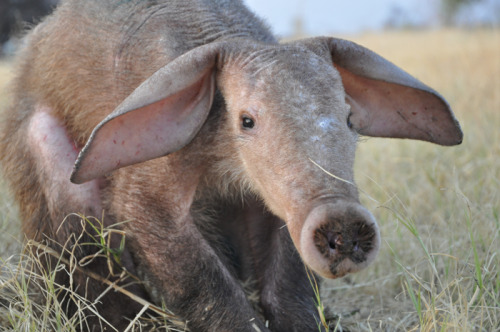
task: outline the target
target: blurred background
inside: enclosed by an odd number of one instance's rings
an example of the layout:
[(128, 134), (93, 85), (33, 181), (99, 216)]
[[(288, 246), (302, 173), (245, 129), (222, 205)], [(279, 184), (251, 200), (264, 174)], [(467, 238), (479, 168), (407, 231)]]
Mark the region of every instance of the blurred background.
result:
[[(361, 32), (393, 29), (423, 29), (455, 26), (466, 27), (487, 27), (498, 26), (500, 19), (500, 0), (354, 0), (350, 1), (334, 0), (244, 0), (258, 15), (265, 18), (277, 35), (287, 38), (292, 36), (342, 34), (356, 34)], [(20, 35), (31, 25), (37, 22), (57, 5), (58, 0), (0, 0), (0, 54), (9, 55), (14, 54)]]
[(19, 38), (26, 29), (27, 28), (37, 22), (46, 15), (52, 11), (59, 1), (57, 0), (0, 0), (0, 55), (12, 55), (15, 51)]
[(500, 0), (354, 0), (349, 1), (337, 0), (246, 0), (244, 1), (258, 14), (266, 18), (272, 26), (275, 33), (285, 37), (293, 35), (349, 34), (386, 29), (414, 29), (437, 28), (446, 26), (481, 27), (498, 25), (500, 18)]

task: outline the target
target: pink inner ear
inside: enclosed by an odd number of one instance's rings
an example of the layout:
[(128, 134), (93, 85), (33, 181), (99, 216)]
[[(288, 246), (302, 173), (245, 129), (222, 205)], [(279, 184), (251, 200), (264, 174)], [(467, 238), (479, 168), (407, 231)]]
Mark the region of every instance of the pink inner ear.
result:
[(180, 149), (190, 142), (204, 122), (209, 112), (215, 87), (214, 76), (210, 71), (196, 83), (166, 98), (146, 106), (120, 114), (106, 122), (102, 123), (95, 132), (95, 136), (91, 139), (80, 155), (71, 180), (76, 183), (81, 183), (107, 173), (116, 169), (162, 156)]
[(347, 102), (351, 104), (352, 117), (351, 121), (360, 134), (369, 136), (403, 138), (408, 138), (428, 141), (444, 145), (453, 145), (461, 142), (462, 134), (447, 104), (440, 98), (432, 93), (418, 89), (406, 86), (363, 77), (355, 74), (337, 65), (336, 69), (340, 72), (347, 97)]

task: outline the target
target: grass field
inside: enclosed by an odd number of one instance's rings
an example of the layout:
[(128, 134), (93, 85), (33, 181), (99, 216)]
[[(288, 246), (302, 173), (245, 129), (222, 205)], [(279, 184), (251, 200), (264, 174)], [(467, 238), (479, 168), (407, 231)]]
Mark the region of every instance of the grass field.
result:
[[(381, 228), (382, 246), (379, 256), (372, 266), (361, 272), (338, 280), (328, 281), (323, 284), (323, 303), (328, 308), (327, 314), (336, 317), (338, 331), (500, 331), (500, 30), (462, 31), (445, 31), (395, 32), (365, 35), (352, 39), (389, 59), (441, 93), (450, 103), (462, 125), (465, 135), (464, 143), (457, 147), (443, 147), (422, 142), (382, 139), (361, 139), (356, 160), (356, 181), (362, 192), (361, 199), (377, 218)], [(26, 295), (26, 281), (16, 264), (21, 252), (20, 238), (15, 210), (3, 185), (0, 197), (0, 330), (72, 330), (57, 310), (47, 317), (42, 313), (52, 311), (42, 307), (39, 314), (35, 315), (34, 305)], [(2, 88), (9, 75), (9, 63), (0, 63), (0, 106), (7, 100)]]

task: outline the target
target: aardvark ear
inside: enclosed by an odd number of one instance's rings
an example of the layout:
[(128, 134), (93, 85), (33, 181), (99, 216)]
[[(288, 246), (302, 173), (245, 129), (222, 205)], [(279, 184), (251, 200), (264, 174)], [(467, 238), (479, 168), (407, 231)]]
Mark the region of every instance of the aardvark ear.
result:
[(86, 144), (78, 156), (71, 178), (73, 183), (82, 183), (101, 176), (116, 169), (166, 155), (180, 149), (189, 143), (196, 135), (206, 119), (212, 104), (215, 88), (216, 59), (221, 45), (212, 44), (197, 48), (181, 56), (160, 69), (147, 79), (95, 128)]
[(463, 136), (460, 126), (448, 104), (438, 93), (385, 59), (373, 52), (352, 42), (334, 38), (322, 38), (321, 43), (327, 43), (334, 66), (340, 73), (346, 94), (347, 101), (351, 106), (352, 115), (350, 119), (353, 126), (360, 134), (370, 136), (404, 138), (423, 140), (443, 145), (454, 145), (461, 144)]

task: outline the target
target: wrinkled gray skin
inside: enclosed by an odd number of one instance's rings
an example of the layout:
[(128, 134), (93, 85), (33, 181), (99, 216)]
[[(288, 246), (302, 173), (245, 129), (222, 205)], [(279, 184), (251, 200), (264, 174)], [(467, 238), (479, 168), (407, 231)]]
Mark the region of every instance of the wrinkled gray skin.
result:
[[(126, 247), (121, 259), (125, 267), (142, 278), (145, 286), (133, 285), (128, 290), (165, 306), (187, 321), (192, 331), (317, 331), (317, 313), (305, 266), (322, 276), (333, 279), (366, 267), (376, 256), (380, 241), (377, 225), (371, 214), (359, 203), (352, 170), (358, 134), (375, 136), (420, 139), (444, 145), (460, 144), (463, 135), (446, 102), (435, 92), (374, 53), (350, 42), (331, 38), (316, 38), (279, 45), (266, 26), (238, 1), (195, 0), (189, 1), (63, 1), (55, 13), (31, 32), (21, 55), (12, 104), (5, 116), (0, 145), (3, 168), (19, 203), (25, 235), (36, 240), (52, 239), (63, 244), (81, 232), (81, 223), (75, 215), (61, 225), (64, 216), (75, 211), (103, 219), (106, 225), (129, 220), (121, 226), (126, 233)], [(96, 306), (108, 321), (122, 330), (142, 307), (117, 292), (108, 292)], [(77, 273), (74, 280), (79, 292), (93, 301), (106, 286)], [(239, 281), (252, 280), (259, 295), (258, 312), (251, 306)], [(104, 276), (108, 274), (105, 261), (97, 259), (85, 268)], [(75, 252), (80, 257), (93, 253), (90, 248)], [(68, 283), (67, 277), (61, 274), (58, 282)], [(87, 329), (101, 330), (95, 324)]]

